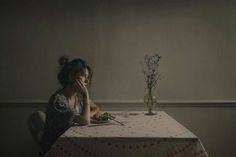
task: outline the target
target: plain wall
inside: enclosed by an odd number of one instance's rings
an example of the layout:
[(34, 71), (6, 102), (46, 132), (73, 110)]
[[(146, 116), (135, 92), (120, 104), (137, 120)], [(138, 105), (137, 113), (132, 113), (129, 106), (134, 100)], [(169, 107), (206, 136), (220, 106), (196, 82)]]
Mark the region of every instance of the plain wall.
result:
[(39, 101), (46, 102), (48, 98), (59, 86), (56, 76), (59, 69), (58, 58), (65, 53), (71, 58), (80, 57), (88, 61), (92, 66), (95, 72), (91, 92), (94, 101), (105, 102), (125, 101), (141, 102), (145, 93), (145, 84), (141, 64), (146, 54), (158, 53), (163, 56), (159, 69), (162, 79), (158, 82), (158, 86), (154, 91), (160, 101), (236, 101), (235, 83), (236, 77), (235, 69), (236, 64), (235, 60), (236, 14), (236, 1), (214, 1), (208, 0), (204, 1), (170, 0), (122, 0), (118, 1), (112, 0), (62, 1), (25, 1), (19, 2), (10, 0), (1, 2), (0, 10), (1, 23), (0, 27), (1, 41), (0, 54), (1, 59), (0, 66), (0, 102), (32, 102)]

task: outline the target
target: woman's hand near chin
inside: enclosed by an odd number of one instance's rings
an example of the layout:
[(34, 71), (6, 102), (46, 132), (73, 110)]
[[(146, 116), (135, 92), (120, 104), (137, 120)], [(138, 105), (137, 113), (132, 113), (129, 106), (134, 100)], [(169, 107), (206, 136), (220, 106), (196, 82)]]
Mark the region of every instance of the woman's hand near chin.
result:
[(73, 84), (74, 89), (79, 93), (82, 94), (83, 97), (85, 98), (89, 97), (89, 93), (87, 88), (84, 82), (83, 83), (80, 79), (76, 79)]

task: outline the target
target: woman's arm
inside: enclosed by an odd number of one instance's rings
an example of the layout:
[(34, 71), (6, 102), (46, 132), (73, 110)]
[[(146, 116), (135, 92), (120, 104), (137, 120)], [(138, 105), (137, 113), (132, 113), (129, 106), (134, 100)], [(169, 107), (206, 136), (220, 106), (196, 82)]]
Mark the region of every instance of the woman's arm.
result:
[(74, 122), (75, 122), (82, 125), (88, 125), (88, 122), (83, 116), (79, 115), (75, 115), (74, 118)]
[(74, 122), (78, 123), (82, 125), (89, 125), (90, 123), (90, 113), (91, 115), (90, 110), (90, 104), (86, 102), (88, 101), (86, 100), (85, 99), (81, 115), (77, 114), (74, 116)]
[(83, 107), (81, 115), (76, 115), (74, 119), (75, 121), (76, 122), (77, 122), (83, 125), (89, 125), (90, 123), (90, 114), (91, 116), (90, 109), (90, 103), (89, 94), (87, 88), (80, 80), (77, 80), (76, 79), (74, 87), (75, 86), (77, 90), (78, 91), (82, 94), (83, 98)]
[(87, 122), (85, 125), (89, 125), (90, 123), (90, 114), (91, 116), (90, 108), (89, 97), (87, 94), (85, 97), (84, 95), (83, 102), (83, 107), (81, 115)]
[[(101, 114), (101, 112), (98, 106), (91, 100), (89, 101), (90, 103), (89, 102), (90, 108), (90, 118), (93, 117), (99, 117)], [(75, 122), (80, 124), (83, 125), (88, 125), (88, 120), (84, 117), (86, 116), (80, 115), (75, 115), (74, 120)]]

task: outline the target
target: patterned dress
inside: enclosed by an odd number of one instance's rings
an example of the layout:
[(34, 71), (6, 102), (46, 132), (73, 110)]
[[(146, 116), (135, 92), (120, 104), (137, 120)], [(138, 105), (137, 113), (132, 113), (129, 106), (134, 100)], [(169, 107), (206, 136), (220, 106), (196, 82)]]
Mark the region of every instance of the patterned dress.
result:
[(81, 96), (76, 96), (76, 99), (75, 108), (71, 108), (70, 109), (68, 100), (64, 95), (59, 92), (62, 90), (58, 90), (55, 94), (53, 94), (49, 100), (48, 104), (46, 108), (46, 122), (43, 136), (42, 137), (40, 144), (42, 151), (43, 154), (45, 154), (55, 142), (58, 138), (61, 135), (71, 126), (74, 124), (74, 116), (80, 114), (81, 116), (83, 106)]

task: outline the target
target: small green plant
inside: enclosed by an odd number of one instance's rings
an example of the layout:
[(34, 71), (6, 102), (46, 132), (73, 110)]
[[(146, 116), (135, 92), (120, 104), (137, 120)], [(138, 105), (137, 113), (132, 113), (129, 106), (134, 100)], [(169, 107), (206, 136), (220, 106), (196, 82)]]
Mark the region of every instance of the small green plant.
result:
[(110, 119), (115, 119), (115, 117), (111, 115), (111, 113), (106, 112), (104, 113), (97, 118), (95, 119), (98, 121), (106, 121)]

